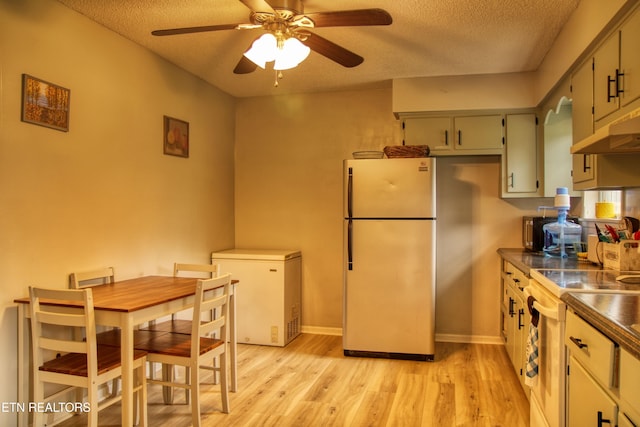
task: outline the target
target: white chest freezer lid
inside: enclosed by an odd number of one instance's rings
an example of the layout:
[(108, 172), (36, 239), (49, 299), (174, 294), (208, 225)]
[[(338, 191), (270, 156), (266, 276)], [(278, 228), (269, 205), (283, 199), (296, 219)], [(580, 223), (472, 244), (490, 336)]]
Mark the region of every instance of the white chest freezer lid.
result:
[(271, 249), (242, 249), (237, 248), (233, 249), (229, 249), (212, 253), (212, 260), (219, 259), (235, 259), (258, 260), (287, 260), (297, 258), (301, 256), (301, 252), (297, 250)]

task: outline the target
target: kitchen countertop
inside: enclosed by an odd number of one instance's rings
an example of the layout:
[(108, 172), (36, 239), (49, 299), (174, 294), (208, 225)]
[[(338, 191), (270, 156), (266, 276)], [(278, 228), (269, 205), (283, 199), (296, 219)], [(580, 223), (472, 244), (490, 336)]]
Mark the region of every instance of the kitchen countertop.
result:
[[(640, 358), (640, 285), (624, 285), (614, 280), (620, 273), (616, 271), (603, 269), (599, 266), (573, 259), (564, 259), (548, 257), (543, 254), (528, 252), (523, 249), (499, 249), (498, 253), (501, 257), (529, 275), (535, 270), (534, 277), (543, 276), (546, 282), (554, 282), (557, 286), (555, 294), (579, 315), (637, 358)], [(595, 293), (596, 288), (601, 292)], [(565, 270), (564, 272), (551, 270)]]
[(601, 267), (595, 265), (587, 261), (579, 261), (575, 258), (561, 258), (546, 256), (543, 254), (526, 251), (521, 248), (500, 248), (497, 253), (503, 258), (511, 263), (520, 270), (529, 275), (531, 269), (569, 269), (574, 270), (578, 269), (595, 270), (601, 270)]

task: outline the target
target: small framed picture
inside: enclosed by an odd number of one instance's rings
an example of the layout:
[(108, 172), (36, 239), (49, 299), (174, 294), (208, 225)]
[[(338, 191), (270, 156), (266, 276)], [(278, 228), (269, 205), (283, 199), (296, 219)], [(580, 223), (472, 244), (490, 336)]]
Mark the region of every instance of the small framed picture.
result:
[(70, 90), (23, 73), (22, 100), (22, 111), (21, 120), (25, 122), (43, 126), (66, 132), (69, 130), (69, 122)]
[(189, 156), (189, 123), (185, 121), (170, 117), (164, 115), (164, 141), (163, 145), (164, 149), (164, 154), (188, 158)]

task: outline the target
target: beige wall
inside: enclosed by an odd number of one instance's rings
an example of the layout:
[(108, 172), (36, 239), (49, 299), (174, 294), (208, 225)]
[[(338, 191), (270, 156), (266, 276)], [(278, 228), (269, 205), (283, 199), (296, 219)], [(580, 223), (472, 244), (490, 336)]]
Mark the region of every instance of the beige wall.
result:
[[(0, 1), (0, 311), (1, 319), (0, 376), (6, 382), (0, 389), (0, 403), (16, 400), (16, 309), (12, 299), (28, 295), (27, 286), (66, 287), (70, 271), (113, 265), (118, 278), (172, 272), (172, 263), (176, 260), (206, 262), (211, 251), (234, 246), (233, 177), (234, 99), (130, 42), (51, 0), (4, 1)], [(66, 133), (20, 121), (21, 73), (26, 73), (71, 89), (70, 131)], [(162, 154), (163, 114), (190, 122), (190, 158), (186, 159)], [(0, 413), (0, 425), (7, 426), (16, 421), (12, 414)]]
[[(375, 90), (243, 99), (238, 101), (236, 123), (236, 244), (240, 247), (301, 249), (303, 256), (303, 326), (308, 329), (339, 333), (342, 324), (342, 162), (355, 150), (382, 150), (385, 145), (402, 144), (400, 124), (391, 113), (391, 88)], [(521, 247), (520, 231), (521, 215), (534, 213), (538, 205), (546, 203), (540, 199), (511, 201), (499, 199), (499, 157), (438, 158), (438, 277), (436, 330), (441, 339), (499, 341), (499, 258), (496, 253), (497, 247)]]

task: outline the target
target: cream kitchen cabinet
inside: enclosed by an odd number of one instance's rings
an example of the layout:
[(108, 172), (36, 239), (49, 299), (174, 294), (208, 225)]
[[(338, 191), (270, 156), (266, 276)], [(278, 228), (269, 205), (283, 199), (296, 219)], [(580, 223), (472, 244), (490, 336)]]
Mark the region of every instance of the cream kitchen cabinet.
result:
[(569, 359), (568, 397), (567, 408), (567, 426), (572, 427), (591, 426), (617, 426), (618, 407), (615, 401), (604, 390), (581, 364), (571, 355)]
[(505, 120), (505, 153), (502, 158), (502, 197), (532, 197), (536, 196), (540, 188), (538, 177), (538, 152), (537, 133), (538, 119), (534, 113), (522, 113), (520, 114), (507, 114)]
[(593, 107), (593, 58), (590, 58), (580, 66), (576, 70), (571, 76), (572, 115), (572, 137), (574, 143), (578, 142), (593, 134), (594, 130)]
[(417, 117), (407, 118), (403, 121), (404, 139), (405, 145), (428, 145), (434, 156), (438, 151), (451, 150), (453, 145), (452, 136), (452, 117), (445, 116), (441, 117), (437, 116), (435, 117)]
[(456, 150), (464, 151), (501, 150), (504, 142), (503, 135), (504, 120), (502, 115), (496, 114), (493, 115), (463, 116), (454, 118), (455, 146)]
[[(640, 176), (637, 172), (639, 157), (634, 155), (622, 154), (574, 154), (572, 158), (572, 168), (573, 190), (585, 190), (598, 188), (617, 187), (625, 186), (630, 187), (640, 186)], [(572, 76), (571, 90), (573, 99), (572, 104), (572, 120), (573, 140), (574, 144), (593, 134), (594, 129), (593, 114), (594, 98), (592, 60), (588, 60)]]
[(565, 337), (564, 341), (569, 354), (567, 376), (567, 425), (571, 427), (588, 426), (617, 425), (618, 415), (617, 391), (618, 365), (618, 348), (615, 343), (577, 315), (572, 311), (567, 311)]
[(594, 118), (596, 122), (606, 117), (621, 108), (626, 106), (640, 97), (640, 57), (638, 53), (638, 40), (640, 40), (640, 12), (636, 11), (613, 33), (600, 45), (593, 55), (594, 69)]
[(640, 174), (637, 172), (640, 165), (640, 156), (625, 154), (573, 154), (573, 190), (584, 190), (602, 188), (636, 187), (640, 185)]
[(503, 338), (507, 352), (525, 393), (528, 398), (530, 388), (524, 385), (526, 361), (526, 343), (530, 316), (527, 307), (526, 301), (523, 294), (523, 289), (528, 283), (528, 278), (526, 274), (507, 261), (503, 261), (503, 268), (501, 273), (502, 279), (502, 330)]
[(403, 119), (404, 145), (428, 145), (433, 156), (456, 155), (469, 155), (502, 154), (503, 142), (503, 129), (504, 123), (502, 114), (472, 114), (468, 115), (436, 116), (428, 115), (407, 117)]
[(622, 348), (620, 358), (620, 406), (619, 427), (628, 426), (640, 426), (640, 360), (631, 355), (628, 351)]

